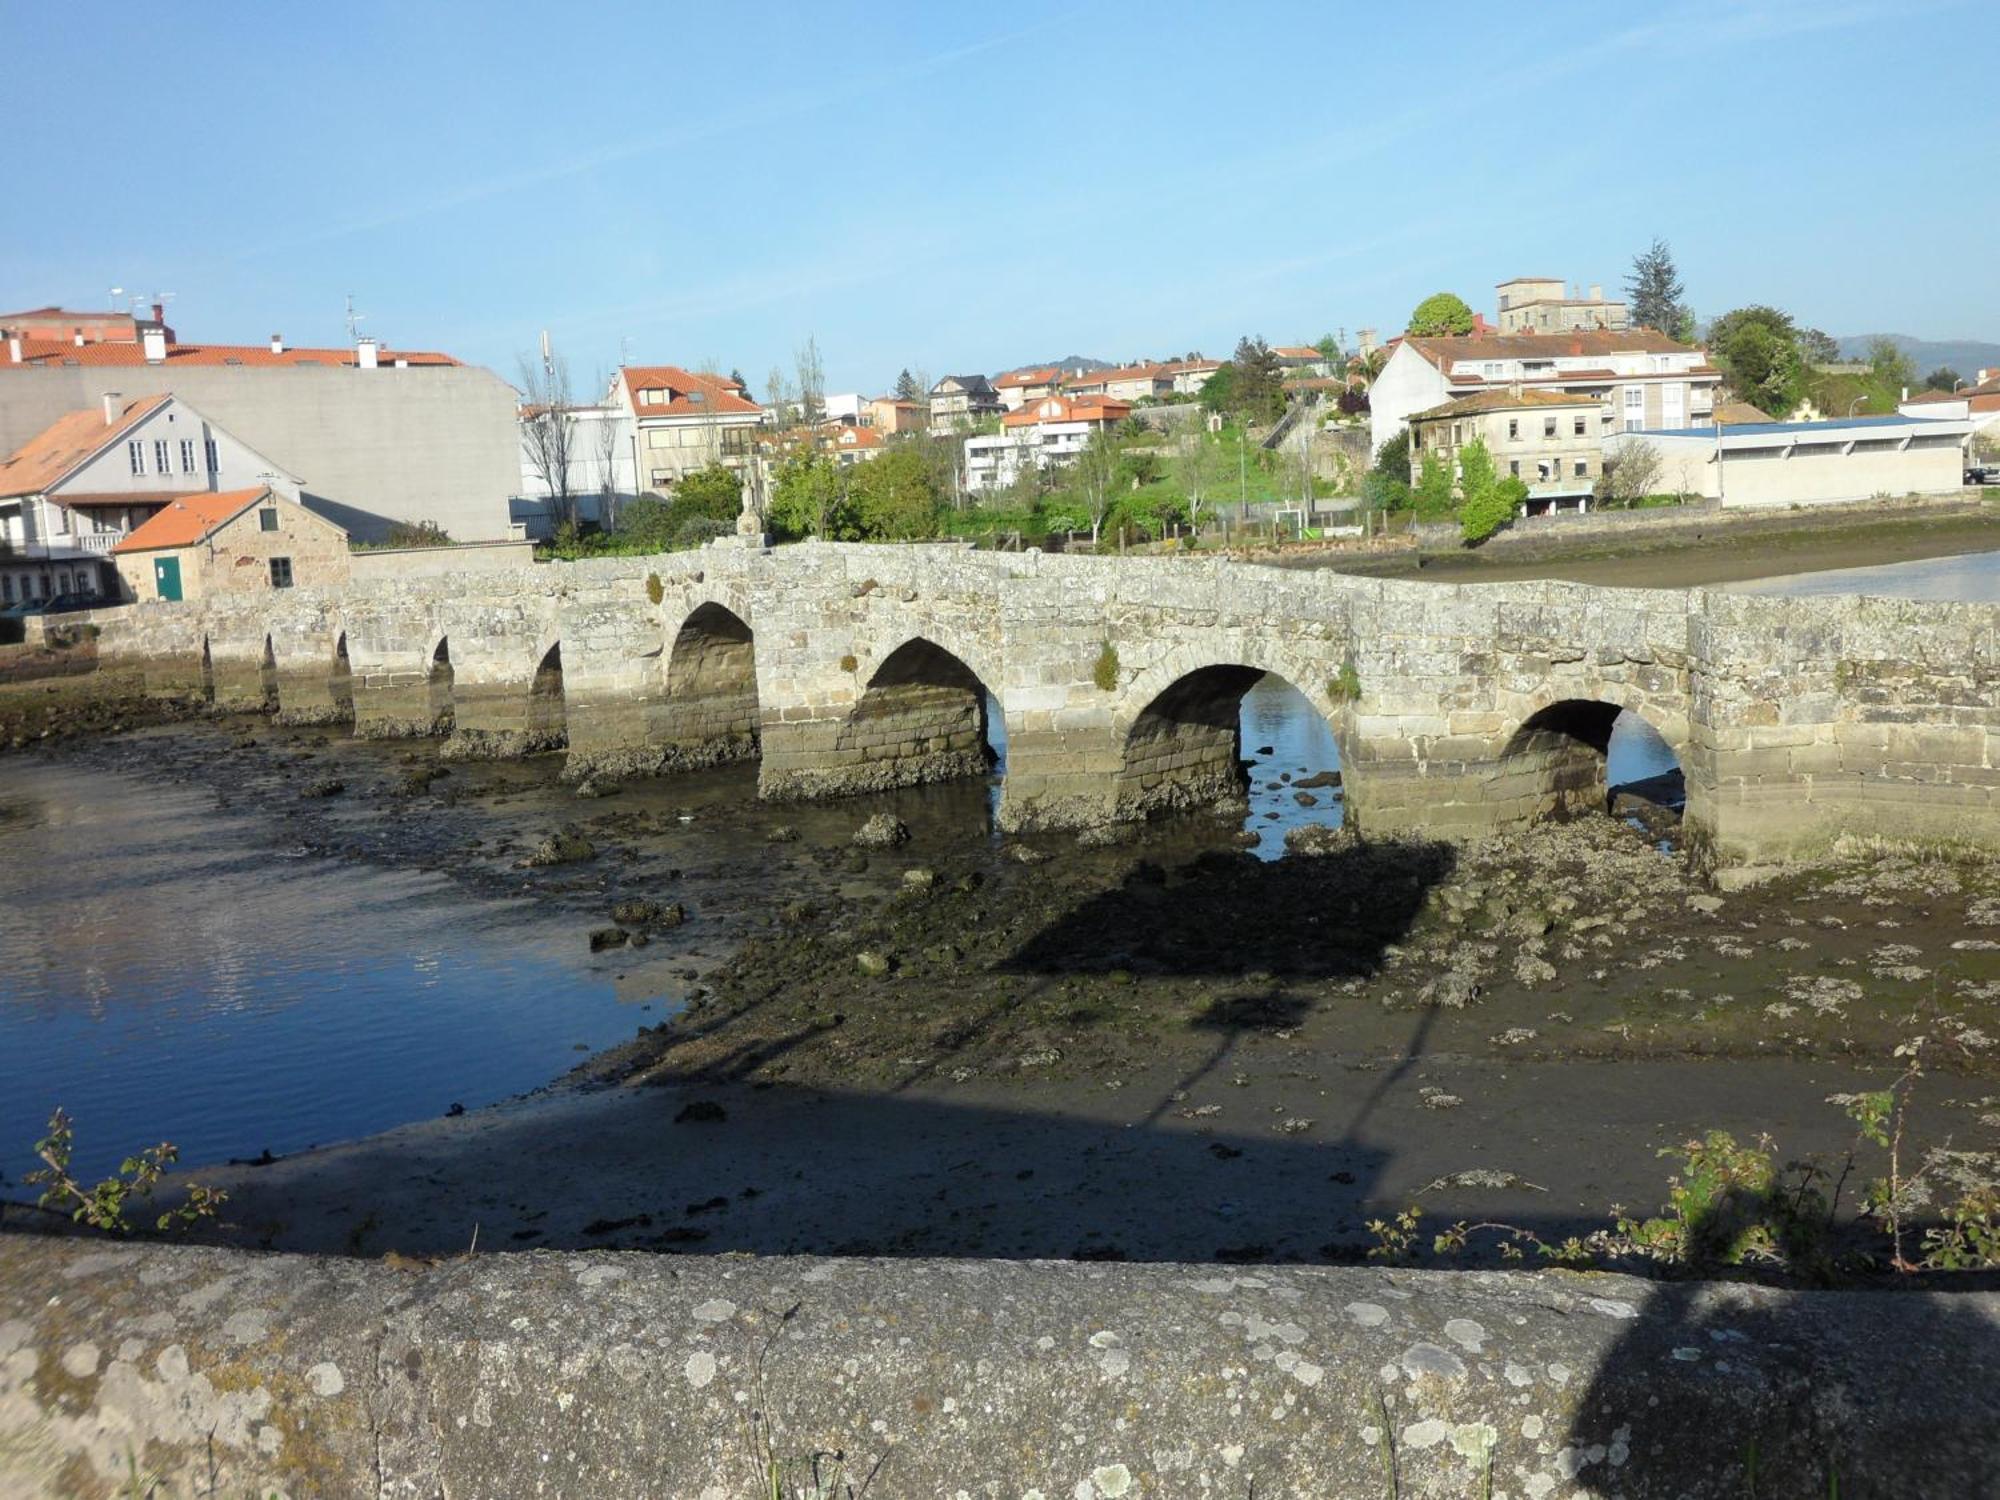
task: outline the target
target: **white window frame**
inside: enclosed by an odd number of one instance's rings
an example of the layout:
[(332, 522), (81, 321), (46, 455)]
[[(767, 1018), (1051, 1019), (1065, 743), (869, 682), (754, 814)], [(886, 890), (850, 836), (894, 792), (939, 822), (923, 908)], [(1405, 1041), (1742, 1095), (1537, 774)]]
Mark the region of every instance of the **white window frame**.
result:
[(140, 440), (129, 440), (127, 445), (130, 471), (133, 476), (142, 476), (146, 474), (144, 441)]
[(153, 445), (153, 455), (157, 472), (164, 475), (172, 473), (171, 458), (171, 445), (167, 439), (155, 439)]
[(195, 461), (195, 440), (182, 439), (180, 443), (180, 450), (181, 472), (185, 474), (192, 474), (196, 472)]

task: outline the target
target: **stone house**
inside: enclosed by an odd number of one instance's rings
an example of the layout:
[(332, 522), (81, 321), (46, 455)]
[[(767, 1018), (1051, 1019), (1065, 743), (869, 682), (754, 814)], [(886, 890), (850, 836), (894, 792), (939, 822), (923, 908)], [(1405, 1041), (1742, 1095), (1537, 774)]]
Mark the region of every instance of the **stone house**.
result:
[(300, 500), (300, 482), (175, 395), (152, 395), (130, 400), (108, 391), (96, 407), (64, 414), (0, 463), (0, 606), (63, 595), (94, 596), (112, 592), (116, 578), (106, 562), (116, 543), (175, 499), (262, 484), (292, 502)]
[(1497, 322), (1501, 333), (1555, 333), (1588, 330), (1623, 331), (1629, 326), (1628, 307), (1622, 300), (1604, 298), (1601, 286), (1591, 285), (1585, 297), (1582, 287), (1568, 288), (1561, 279), (1538, 277), (1517, 277), (1497, 285)]
[(1563, 499), (1591, 494), (1602, 466), (1602, 438), (1599, 431), (1599, 403), (1593, 395), (1511, 388), (1462, 396), (1410, 417), (1410, 477), (1414, 484), (1426, 455), (1436, 455), (1454, 473), (1463, 447), (1476, 440), (1484, 443), (1500, 475), (1518, 478), (1528, 486), (1530, 513)]
[(322, 588), (346, 584), (351, 573), (347, 533), (302, 505), (265, 485), (238, 490), (192, 495), (171, 502), (111, 549), (124, 600), (198, 600), (300, 587)]

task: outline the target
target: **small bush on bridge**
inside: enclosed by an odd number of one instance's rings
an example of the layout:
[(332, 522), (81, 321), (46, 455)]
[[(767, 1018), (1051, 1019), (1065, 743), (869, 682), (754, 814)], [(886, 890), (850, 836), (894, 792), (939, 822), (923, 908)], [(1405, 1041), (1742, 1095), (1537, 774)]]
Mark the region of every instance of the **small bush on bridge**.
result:
[(1102, 647), (1093, 669), (1093, 680), (1099, 689), (1106, 692), (1115, 691), (1118, 681), (1120, 662), (1116, 648), (1107, 640)]

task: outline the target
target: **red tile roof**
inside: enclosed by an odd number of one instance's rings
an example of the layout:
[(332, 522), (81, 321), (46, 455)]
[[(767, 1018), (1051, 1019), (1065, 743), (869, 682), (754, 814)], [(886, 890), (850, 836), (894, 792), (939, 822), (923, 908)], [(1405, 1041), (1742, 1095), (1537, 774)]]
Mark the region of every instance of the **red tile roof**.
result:
[(115, 555), (184, 546), (199, 542), (271, 493), (266, 485), (252, 488), (195, 495), (174, 501), (139, 526), (111, 549)]
[[(743, 395), (743, 385), (727, 376), (696, 373), (672, 365), (621, 368), (633, 412), (638, 416), (743, 415), (762, 415), (763, 408)], [(640, 392), (653, 389), (668, 391), (668, 400), (657, 404), (641, 404)], [(688, 399), (696, 392), (704, 399)]]
[(1319, 349), (1309, 346), (1276, 346), (1271, 349), (1270, 353), (1283, 358), (1302, 359), (1316, 361), (1325, 357)]
[(1170, 378), (1172, 373), (1169, 367), (1157, 362), (1148, 362), (1129, 366), (1088, 371), (1069, 378), (1064, 384), (1071, 386), (1089, 386), (1106, 384), (1110, 382)]
[[(357, 367), (357, 351), (346, 348), (285, 348), (275, 353), (268, 344), (247, 346), (171, 343), (165, 347), (165, 366), (214, 366), (237, 365), (248, 367), (323, 366)], [(149, 365), (142, 342), (98, 342), (81, 345), (59, 340), (22, 340), (21, 364), (135, 367)], [(378, 364), (387, 368), (402, 362), (414, 367), (447, 367), (460, 365), (457, 359), (439, 352), (382, 349), (378, 350)], [(10, 361), (0, 352), (0, 371), (10, 366)]]
[(1034, 385), (1053, 385), (1059, 381), (1062, 373), (1059, 367), (1045, 367), (1013, 371), (996, 378), (993, 383), (996, 388), (1010, 388)]
[(1015, 428), (1062, 422), (1116, 422), (1130, 415), (1131, 403), (1096, 395), (1070, 396), (1053, 395), (1034, 400), (1022, 408), (1003, 416), (1003, 426)]
[(100, 453), (173, 398), (168, 393), (135, 399), (125, 404), (113, 421), (107, 423), (101, 406), (69, 412), (38, 434), (0, 465), (0, 496), (20, 496), (44, 493), (60, 480)]
[(872, 428), (842, 426), (827, 436), (832, 447), (854, 450), (876, 449), (884, 446), (886, 439), (881, 433)]

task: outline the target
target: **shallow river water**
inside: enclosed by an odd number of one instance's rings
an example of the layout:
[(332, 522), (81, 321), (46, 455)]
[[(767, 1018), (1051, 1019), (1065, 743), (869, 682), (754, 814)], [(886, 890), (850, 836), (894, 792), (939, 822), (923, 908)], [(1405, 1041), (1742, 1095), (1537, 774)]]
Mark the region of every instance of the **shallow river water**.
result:
[[(288, 1152), (498, 1100), (547, 1083), (583, 1055), (622, 1041), (678, 1003), (675, 983), (637, 963), (611, 968), (581, 950), (575, 913), (553, 914), (524, 899), (485, 898), (448, 874), (285, 848), (262, 812), (217, 806), (214, 792), (173, 779), (14, 755), (0, 761), (0, 1196), (28, 1197), (20, 1182), (51, 1108), (61, 1104), (79, 1124), (78, 1164), (95, 1173), (144, 1143), (171, 1138), (189, 1163)], [(1253, 787), (1246, 823), (1261, 858), (1277, 859), (1291, 827), (1341, 820), (1339, 789), (1315, 788), (1306, 806), (1291, 780), (1340, 768), (1332, 733), (1291, 686), (1268, 677), (1244, 697), (1241, 729)], [(1759, 592), (1880, 592), (1927, 598), (2000, 599), (2000, 555), (1990, 554), (1745, 584)], [(1613, 786), (1674, 769), (1672, 750), (1629, 714), (1615, 728), (1608, 771)], [(912, 794), (896, 810), (942, 806), (963, 837), (979, 837), (977, 791)], [(718, 794), (742, 799), (751, 773), (739, 767)], [(688, 895), (703, 894), (691, 869)]]

